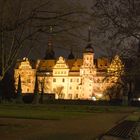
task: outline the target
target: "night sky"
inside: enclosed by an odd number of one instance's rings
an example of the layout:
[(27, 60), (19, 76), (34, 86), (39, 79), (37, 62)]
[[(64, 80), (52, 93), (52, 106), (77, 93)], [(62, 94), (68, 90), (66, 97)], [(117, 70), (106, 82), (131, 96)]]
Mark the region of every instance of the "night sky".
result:
[[(88, 36), (88, 25), (84, 27), (83, 28), (80, 32), (84, 38), (85, 39), (84, 41), (81, 39), (75, 37), (74, 39), (76, 43), (71, 43), (73, 42), (73, 38), (74, 37), (66, 39), (68, 40), (67, 42), (63, 39), (65, 38), (61, 38), (61, 35), (57, 34), (53, 36), (53, 45), (56, 57), (62, 56), (67, 57), (71, 49), (72, 46), (73, 50), (73, 54), (74, 53), (76, 57), (82, 57), (82, 53), (84, 48), (87, 44)], [(33, 42), (29, 41), (25, 46), (25, 47), (21, 52), (19, 57), (21, 58), (26, 56), (30, 58), (31, 59), (42, 59), (45, 55), (46, 50), (47, 46), (47, 37), (49, 37), (45, 34), (41, 34), (39, 40), (39, 42)], [(91, 7), (93, 2), (93, 0), (87, 0), (89, 1), (81, 0), (77, 0), (76, 2), (81, 4), (84, 7), (90, 11), (91, 11)], [(94, 35), (92, 35), (92, 39), (93, 45), (96, 55), (96, 57), (100, 56), (100, 52), (103, 50), (98, 49), (94, 43)], [(58, 42), (55, 40), (56, 36), (58, 37), (60, 41)], [(31, 45), (34, 47), (30, 50), (29, 46)], [(59, 1), (58, 4), (54, 5), (54, 7), (57, 6), (55, 7), (59, 6)], [(66, 37), (65, 40), (67, 37), (66, 35)]]

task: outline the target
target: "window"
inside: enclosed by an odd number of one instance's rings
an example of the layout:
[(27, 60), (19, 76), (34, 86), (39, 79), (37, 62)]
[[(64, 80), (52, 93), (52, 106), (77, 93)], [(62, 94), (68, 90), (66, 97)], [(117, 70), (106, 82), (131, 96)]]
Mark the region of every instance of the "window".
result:
[(70, 79), (70, 82), (72, 82), (72, 79)]
[(56, 80), (57, 79), (53, 78), (53, 82), (56, 82)]
[(78, 90), (79, 88), (77, 85), (76, 89)]
[(29, 79), (26, 80), (28, 81), (26, 82), (31, 83), (31, 80)]
[(78, 77), (77, 82), (79, 82), (79, 78)]
[(68, 98), (71, 99), (72, 99), (72, 94), (68, 94)]
[(69, 89), (71, 90), (72, 89), (71, 85)]
[(76, 93), (75, 98), (78, 98), (78, 94), (77, 95)]
[(62, 82), (65, 82), (65, 79), (63, 77)]
[(64, 99), (65, 98), (65, 94), (61, 93), (63, 94), (60, 94), (59, 98), (60, 96), (60, 99)]

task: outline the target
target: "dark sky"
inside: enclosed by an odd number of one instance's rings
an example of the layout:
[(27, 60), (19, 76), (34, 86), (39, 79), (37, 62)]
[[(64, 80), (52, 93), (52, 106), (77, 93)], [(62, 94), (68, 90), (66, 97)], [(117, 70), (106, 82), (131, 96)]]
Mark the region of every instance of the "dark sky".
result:
[[(87, 42), (79, 39), (77, 38), (73, 39), (78, 42), (77, 43), (74, 47), (74, 45), (71, 45), (72, 41), (74, 40), (70, 39), (71, 42), (66, 44), (67, 43), (63, 43), (64, 38), (61, 38), (60, 36), (60, 43), (57, 43), (55, 39), (53, 37), (54, 52), (55, 50), (56, 57), (61, 56), (67, 57), (70, 51), (71, 46), (72, 46), (74, 54), (78, 57), (82, 57), (82, 53), (83, 49), (87, 44)], [(30, 52), (31, 53), (27, 53), (29, 52), (29, 49), (25, 50), (27, 51), (22, 51), (22, 57), (26, 56), (32, 59), (36, 59), (43, 58), (45, 55), (46, 50), (47, 46), (47, 35), (43, 34), (42, 34), (40, 38), (40, 42), (39, 43), (33, 42), (34, 43), (30, 42), (28, 42), (30, 43), (26, 45), (28, 46), (32, 45), (34, 46)], [(70, 5), (71, 3), (71, 2), (80, 3), (81, 5), (89, 10), (91, 10), (91, 6), (93, 2), (93, 0), (77, 0), (75, 1), (71, 0)], [(87, 27), (83, 27), (83, 28), (80, 32), (85, 38), (86, 40), (88, 37), (88, 25)], [(94, 46), (94, 51), (95, 49), (96, 56), (98, 56), (100, 51), (99, 50), (99, 49)], [(59, 37), (59, 34), (57, 34), (57, 37)], [(58, 5), (60, 4), (56, 5), (56, 8)], [(58, 0), (57, 2), (59, 2)], [(67, 1), (69, 2), (68, 0)]]

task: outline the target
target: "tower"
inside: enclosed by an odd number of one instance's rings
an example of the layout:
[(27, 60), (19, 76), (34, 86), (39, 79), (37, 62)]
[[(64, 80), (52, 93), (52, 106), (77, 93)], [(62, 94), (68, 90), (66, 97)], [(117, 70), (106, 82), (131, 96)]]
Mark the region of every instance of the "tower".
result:
[(47, 48), (45, 56), (45, 59), (48, 60), (55, 59), (55, 53), (53, 49), (52, 35), (52, 27), (50, 27), (50, 32), (49, 30), (50, 33), (48, 37), (48, 41)]
[(94, 73), (95, 73), (96, 69), (95, 71), (94, 58), (94, 50), (92, 46), (91, 39), (91, 30), (89, 27), (88, 34), (88, 43), (84, 50), (83, 55), (83, 63), (82, 68), (80, 73), (81, 73), (82, 76), (83, 74), (86, 75), (90, 75)]
[(91, 30), (89, 27), (88, 36), (88, 43), (84, 50), (83, 55), (83, 65), (85, 68), (88, 67), (93, 67), (94, 65), (94, 50), (92, 46), (91, 39)]
[(70, 54), (68, 55), (68, 59), (75, 59), (75, 56), (74, 56), (72, 48), (71, 47)]
[(88, 36), (88, 43), (84, 50), (83, 55), (83, 65), (81, 67), (80, 71), (80, 75), (82, 78), (82, 88), (81, 97), (85, 99), (88, 98), (86, 99), (90, 99), (92, 97), (93, 91), (93, 77), (96, 73), (96, 69), (94, 63), (94, 50), (92, 46), (91, 39), (91, 31), (89, 27)]

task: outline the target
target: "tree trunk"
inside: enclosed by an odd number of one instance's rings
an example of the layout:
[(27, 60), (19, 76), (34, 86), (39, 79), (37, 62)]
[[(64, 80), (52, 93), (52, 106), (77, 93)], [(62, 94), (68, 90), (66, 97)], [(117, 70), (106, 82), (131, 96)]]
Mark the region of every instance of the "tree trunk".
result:
[(3, 93), (3, 81), (4, 80), (0, 79), (0, 102), (1, 104)]
[(44, 92), (44, 88), (42, 88), (39, 101), (40, 104), (43, 104), (43, 100)]
[(128, 90), (127, 83), (125, 83), (123, 91), (124, 95), (123, 93), (122, 105), (127, 106), (128, 104)]
[(16, 97), (14, 96), (18, 94), (15, 94), (16, 89), (15, 91), (14, 79), (13, 74), (14, 73), (10, 73), (8, 72), (1, 78), (0, 83), (0, 98), (1, 100), (5, 99), (9, 100), (14, 97)]

